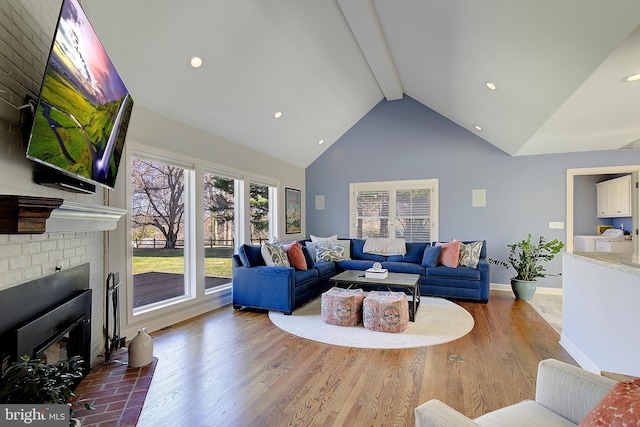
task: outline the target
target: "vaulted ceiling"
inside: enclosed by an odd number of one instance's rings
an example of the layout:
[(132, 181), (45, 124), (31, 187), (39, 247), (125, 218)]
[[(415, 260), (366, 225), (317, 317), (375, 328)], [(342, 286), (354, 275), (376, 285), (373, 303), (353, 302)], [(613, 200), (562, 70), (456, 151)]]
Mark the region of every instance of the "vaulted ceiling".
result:
[[(80, 0), (83, 7), (138, 105), (301, 167), (309, 165), (383, 98), (390, 102), (408, 95), (511, 155), (522, 155), (618, 149), (640, 140), (640, 82), (622, 82), (623, 77), (640, 72), (640, 2), (636, 0), (528, 0), (191, 0), (182, 3), (165, 0)], [(194, 69), (187, 63), (194, 54), (202, 58), (202, 66)], [(489, 89), (486, 83), (494, 83), (496, 90)]]

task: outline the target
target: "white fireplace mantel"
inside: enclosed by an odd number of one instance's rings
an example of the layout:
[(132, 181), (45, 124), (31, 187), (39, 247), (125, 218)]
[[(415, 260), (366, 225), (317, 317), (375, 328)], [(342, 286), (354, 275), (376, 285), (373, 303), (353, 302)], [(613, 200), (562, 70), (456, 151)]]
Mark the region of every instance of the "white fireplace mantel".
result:
[(94, 231), (106, 231), (115, 229), (120, 218), (126, 214), (128, 210), (109, 206), (91, 204), (57, 198), (52, 198), (32, 196), (8, 195), (0, 195), (0, 234), (35, 234), (65, 232)]
[(46, 233), (60, 232), (89, 231), (107, 231), (115, 229), (120, 218), (126, 214), (128, 210), (104, 205), (97, 205), (65, 200), (60, 207), (54, 209), (46, 222)]

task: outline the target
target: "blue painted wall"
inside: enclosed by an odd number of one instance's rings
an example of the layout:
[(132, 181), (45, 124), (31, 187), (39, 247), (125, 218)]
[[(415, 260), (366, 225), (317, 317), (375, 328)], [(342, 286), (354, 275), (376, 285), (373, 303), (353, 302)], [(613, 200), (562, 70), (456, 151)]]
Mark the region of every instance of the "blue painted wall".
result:
[[(382, 101), (349, 130), (306, 170), (306, 233), (322, 236), (336, 234), (347, 237), (349, 233), (349, 183), (357, 182), (422, 179), (438, 178), (439, 182), (439, 237), (443, 242), (454, 238), (463, 240), (486, 239), (489, 257), (507, 259), (506, 245), (521, 240), (530, 232), (536, 237), (542, 234), (549, 239), (565, 239), (565, 230), (549, 230), (549, 221), (566, 221), (566, 169), (571, 168), (640, 164), (640, 151), (614, 151), (511, 157), (487, 142), (407, 96), (400, 101)], [(472, 189), (486, 189), (486, 207), (472, 207)], [(509, 273), (495, 265), (490, 276), (493, 283), (509, 283)], [(560, 277), (550, 277), (539, 282), (539, 286), (561, 287)], [(325, 210), (315, 210), (315, 195), (325, 195)], [(549, 265), (548, 270), (560, 272), (560, 256)], [(589, 205), (594, 201), (581, 202)]]

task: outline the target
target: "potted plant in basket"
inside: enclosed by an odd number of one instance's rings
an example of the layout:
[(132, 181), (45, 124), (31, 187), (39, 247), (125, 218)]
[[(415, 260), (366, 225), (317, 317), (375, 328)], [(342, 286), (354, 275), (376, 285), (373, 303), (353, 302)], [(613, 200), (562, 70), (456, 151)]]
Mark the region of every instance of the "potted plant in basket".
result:
[(510, 249), (509, 257), (507, 262), (491, 259), (487, 259), (491, 263), (505, 267), (506, 269), (515, 274), (511, 279), (511, 283), (512, 289), (517, 299), (521, 299), (528, 300), (532, 298), (536, 290), (536, 282), (537, 278), (541, 278), (558, 275), (561, 273), (553, 274), (547, 272), (543, 264), (545, 262), (551, 261), (558, 252), (564, 247), (564, 243), (556, 239), (548, 241), (541, 235), (537, 244), (531, 242), (531, 233), (527, 238), (517, 243), (507, 245)]

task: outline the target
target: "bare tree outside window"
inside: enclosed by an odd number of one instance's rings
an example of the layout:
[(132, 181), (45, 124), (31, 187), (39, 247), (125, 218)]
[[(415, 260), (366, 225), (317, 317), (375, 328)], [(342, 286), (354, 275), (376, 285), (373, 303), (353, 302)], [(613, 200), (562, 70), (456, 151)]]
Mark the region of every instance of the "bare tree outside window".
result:
[(184, 204), (183, 200), (184, 186), (184, 169), (161, 163), (133, 158), (132, 163), (132, 182), (131, 186), (132, 196), (132, 223), (135, 231), (144, 235), (151, 233), (148, 228), (152, 228), (164, 238), (164, 249), (175, 249), (179, 237), (183, 231)]
[(131, 160), (131, 212), (133, 244), (133, 309), (186, 295), (184, 251), (184, 220), (185, 208), (184, 201), (185, 169), (159, 162), (136, 158)]

